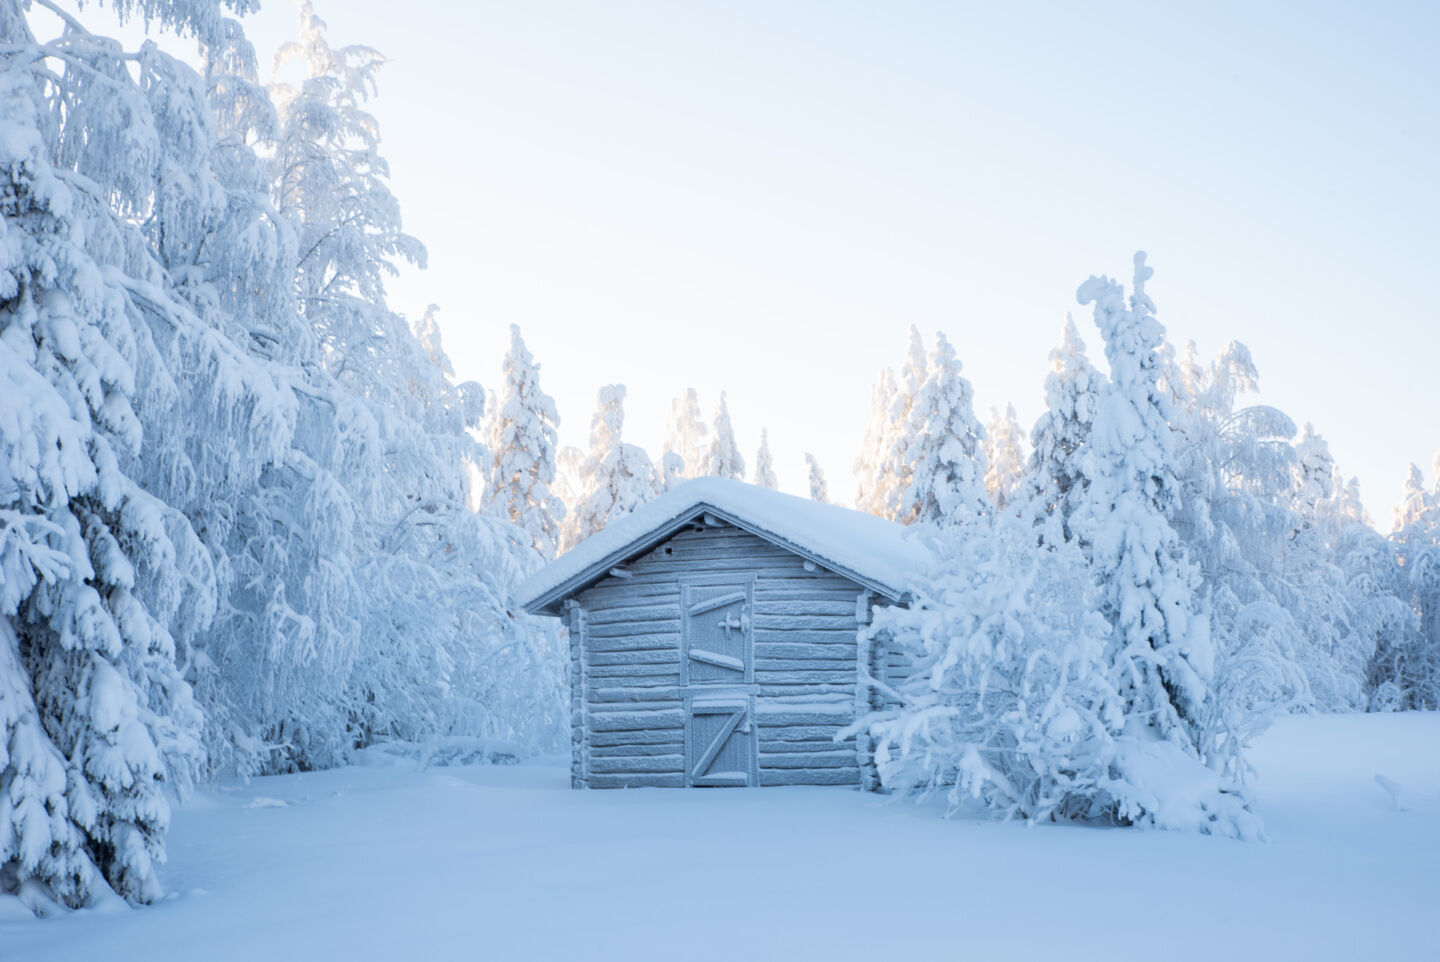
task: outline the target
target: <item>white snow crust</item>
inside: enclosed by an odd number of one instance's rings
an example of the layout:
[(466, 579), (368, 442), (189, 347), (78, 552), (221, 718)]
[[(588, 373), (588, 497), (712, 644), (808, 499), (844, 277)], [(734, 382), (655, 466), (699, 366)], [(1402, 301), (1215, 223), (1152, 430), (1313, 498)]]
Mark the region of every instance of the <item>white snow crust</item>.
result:
[(574, 578), (599, 565), (611, 566), (624, 560), (629, 548), (656, 530), (711, 509), (732, 517), (754, 532), (799, 550), (828, 568), (859, 575), (897, 599), (906, 594), (913, 579), (926, 571), (933, 560), (926, 544), (900, 524), (840, 506), (813, 501), (735, 480), (707, 477), (687, 481), (615, 521), (521, 583), (516, 595), (527, 608)]
[[(1165, 831), (998, 823), (961, 814), (947, 820), (927, 806), (834, 788), (572, 791), (563, 760), (423, 769), (414, 762), (256, 778), (247, 785), (203, 791), (174, 814), (169, 863), (159, 871), (167, 898), (143, 911), (113, 905), (38, 920), (13, 896), (0, 897), (0, 957), (7, 962), (339, 960), (382, 959), (602, 960), (895, 960), (948, 958), (1089, 960), (1330, 960), (1434, 958), (1440, 839), (1440, 713), (1288, 716), (1255, 743), (1256, 799), (1271, 841), (1246, 842)], [(695, 938), (696, 918), (728, 920), (724, 938)], [(1401, 787), (1403, 810), (1375, 780), (1377, 774)]]

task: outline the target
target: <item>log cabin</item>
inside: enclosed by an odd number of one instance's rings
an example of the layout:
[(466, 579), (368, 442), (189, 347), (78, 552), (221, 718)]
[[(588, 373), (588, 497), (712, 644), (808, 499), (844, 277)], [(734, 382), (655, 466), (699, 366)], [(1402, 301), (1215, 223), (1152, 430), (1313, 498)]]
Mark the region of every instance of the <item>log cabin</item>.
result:
[(908, 585), (928, 565), (929, 553), (905, 527), (868, 514), (726, 479), (704, 478), (685, 482), (600, 531), (528, 578), (518, 591), (527, 612), (563, 618), (569, 636), (573, 786), (577, 788), (838, 785), (874, 789), (876, 782), (868, 739), (837, 735), (877, 704), (870, 678), (884, 680), (898, 667), (893, 653), (869, 641), (866, 629), (877, 606), (906, 603)]

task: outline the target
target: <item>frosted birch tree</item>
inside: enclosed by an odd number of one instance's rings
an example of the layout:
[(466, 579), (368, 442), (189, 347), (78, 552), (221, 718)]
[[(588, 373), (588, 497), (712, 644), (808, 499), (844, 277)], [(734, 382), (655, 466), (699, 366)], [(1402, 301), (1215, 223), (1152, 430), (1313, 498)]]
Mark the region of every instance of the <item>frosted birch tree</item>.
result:
[(704, 422), (696, 390), (690, 386), (683, 395), (672, 400), (667, 426), (667, 432), (662, 455), (672, 452), (681, 458), (683, 467), (682, 474), (686, 477), (696, 477), (702, 473), (702, 466), (709, 449), (709, 429)]
[(556, 461), (556, 475), (554, 490), (565, 507), (565, 522), (562, 526), (562, 545), (568, 536), (566, 533), (584, 496), (584, 483), (581, 476), (581, 467), (585, 460), (585, 454), (578, 446), (568, 445), (559, 449)]
[(862, 510), (895, 520), (901, 520), (895, 513), (908, 477), (911, 458), (909, 424), (916, 397), (928, 375), (929, 363), (919, 331), (911, 325), (908, 335), (907, 355), (898, 378), (888, 369), (882, 371), (880, 381), (872, 391), (872, 413), (862, 452), (855, 465), (858, 484), (857, 504)]
[(1171, 426), (1177, 437), (1173, 467), (1181, 495), (1171, 503), (1169, 518), (1200, 578), (1200, 593), (1215, 652), (1211, 703), (1198, 745), (1203, 756), (1228, 774), (1245, 775), (1241, 750), (1278, 712), (1310, 706), (1312, 695), (1297, 658), (1305, 637), (1295, 615), (1305, 607), (1295, 603), (1294, 587), (1282, 574), (1282, 563), (1296, 522), (1287, 505), (1295, 453), (1289, 441), (1296, 429), (1290, 418), (1276, 408), (1262, 405), (1238, 406), (1239, 395), (1258, 390), (1258, 372), (1246, 346), (1233, 341), (1206, 365), (1191, 342), (1181, 361), (1163, 381), (1175, 400)]
[(860, 452), (852, 466), (856, 481), (856, 506), (858, 510), (884, 517), (888, 500), (888, 491), (883, 482), (885, 466), (893, 440), (892, 407), (895, 403), (897, 387), (893, 370), (886, 368), (881, 371), (877, 384), (872, 386), (870, 414)]

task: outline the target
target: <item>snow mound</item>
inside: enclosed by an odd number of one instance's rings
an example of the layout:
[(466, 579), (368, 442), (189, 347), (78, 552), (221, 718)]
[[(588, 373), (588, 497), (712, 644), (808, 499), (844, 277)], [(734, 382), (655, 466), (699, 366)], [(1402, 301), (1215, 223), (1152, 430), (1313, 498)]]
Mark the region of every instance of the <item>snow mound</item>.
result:
[(1186, 753), (1180, 746), (1147, 733), (1133, 733), (1118, 738), (1114, 764), (1121, 776), (1110, 785), (1120, 804), (1120, 814), (1140, 825), (1175, 831), (1190, 831), (1251, 841), (1265, 839), (1263, 823), (1246, 802), (1223, 777)]
[(378, 744), (356, 751), (351, 763), (363, 767), (383, 768), (404, 766), (417, 768), (477, 765), (514, 765), (526, 754), (517, 743), (498, 739), (463, 736), (447, 736), (424, 742), (391, 741)]

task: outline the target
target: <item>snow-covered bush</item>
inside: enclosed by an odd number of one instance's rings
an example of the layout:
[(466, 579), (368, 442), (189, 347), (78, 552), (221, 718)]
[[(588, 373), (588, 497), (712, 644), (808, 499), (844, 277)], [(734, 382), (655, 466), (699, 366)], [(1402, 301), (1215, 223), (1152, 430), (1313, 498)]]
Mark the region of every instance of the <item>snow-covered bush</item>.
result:
[(1105, 654), (1110, 626), (1096, 612), (1098, 599), (1077, 548), (1065, 545), (1051, 551), (1036, 547), (1028, 525), (1001, 514), (989, 522), (931, 534), (939, 562), (930, 577), (916, 587), (912, 604), (879, 609), (867, 632), (872, 645), (890, 645), (910, 664), (903, 682), (880, 693), (895, 706), (863, 718), (860, 724), (875, 740), (875, 761), (883, 786), (894, 791), (944, 792), (952, 811), (973, 798), (997, 816), (1036, 819), (1100, 814), (1118, 736), (1124, 727), (1123, 707), (1107, 676)]
[(1257, 838), (1262, 828), (1229, 776), (1202, 765), (1195, 753), (1149, 726), (1143, 716), (1127, 715), (1114, 668), (1112, 627), (1098, 612), (1099, 596), (1077, 545), (1038, 546), (1027, 521), (1003, 513), (982, 524), (930, 534), (938, 560), (933, 573), (916, 587), (911, 605), (879, 609), (867, 633), (869, 644), (890, 646), (908, 666), (894, 686), (871, 680), (888, 706), (859, 720), (851, 729), (873, 737), (876, 768), (885, 789), (926, 798), (941, 794), (951, 813), (975, 807), (993, 817), (1038, 820), (1076, 819)]

